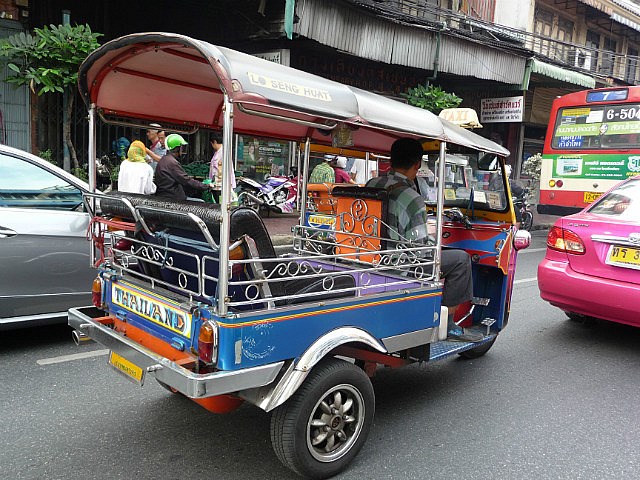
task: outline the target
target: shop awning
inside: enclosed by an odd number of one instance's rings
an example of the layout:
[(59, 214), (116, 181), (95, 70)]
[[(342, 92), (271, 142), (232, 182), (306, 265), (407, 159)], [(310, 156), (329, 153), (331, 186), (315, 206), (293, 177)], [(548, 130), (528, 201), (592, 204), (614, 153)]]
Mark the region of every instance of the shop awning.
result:
[(612, 13), (611, 15), (611, 19), (629, 27), (637, 31), (640, 31), (640, 24), (637, 23), (627, 18), (616, 13)]
[(527, 63), (522, 85), (522, 90), (528, 90), (531, 74), (537, 74), (562, 82), (589, 88), (595, 88), (595, 79), (590, 76), (554, 65), (546, 63), (534, 58), (530, 58)]
[(612, 8), (600, 0), (577, 0), (581, 3), (585, 4), (603, 12), (609, 15), (612, 13)]

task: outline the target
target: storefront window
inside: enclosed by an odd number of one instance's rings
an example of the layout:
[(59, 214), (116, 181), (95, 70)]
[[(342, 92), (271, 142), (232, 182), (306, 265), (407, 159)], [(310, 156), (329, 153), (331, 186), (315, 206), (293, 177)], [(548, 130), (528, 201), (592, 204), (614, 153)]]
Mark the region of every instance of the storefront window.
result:
[(237, 171), (247, 178), (251, 178), (263, 183), (269, 176), (280, 175), (287, 175), (288, 171), (290, 154), (289, 151), (289, 142), (249, 136), (237, 135), (237, 160), (236, 167)]

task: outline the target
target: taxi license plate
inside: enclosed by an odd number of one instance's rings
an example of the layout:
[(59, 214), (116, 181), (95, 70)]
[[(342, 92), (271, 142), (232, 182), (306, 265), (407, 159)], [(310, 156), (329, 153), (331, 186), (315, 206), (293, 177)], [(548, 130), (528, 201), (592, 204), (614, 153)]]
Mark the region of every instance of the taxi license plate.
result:
[(592, 203), (602, 195), (602, 193), (598, 192), (584, 192), (584, 203), (588, 204)]
[(108, 358), (108, 362), (110, 366), (130, 380), (142, 386), (144, 379), (144, 370), (115, 352), (111, 351)]
[(631, 247), (612, 245), (609, 249), (606, 262), (607, 264), (629, 268), (640, 269), (640, 249)]

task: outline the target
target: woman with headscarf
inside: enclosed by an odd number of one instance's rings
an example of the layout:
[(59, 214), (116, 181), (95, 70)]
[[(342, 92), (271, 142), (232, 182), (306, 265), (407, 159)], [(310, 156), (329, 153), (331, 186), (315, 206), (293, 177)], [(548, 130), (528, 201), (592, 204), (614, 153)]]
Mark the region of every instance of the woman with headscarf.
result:
[(153, 168), (145, 160), (146, 148), (143, 142), (136, 140), (131, 145), (128, 150), (127, 157), (121, 162), (118, 178), (118, 190), (122, 192), (135, 193), (149, 195), (156, 193), (156, 186), (153, 181), (154, 173)]

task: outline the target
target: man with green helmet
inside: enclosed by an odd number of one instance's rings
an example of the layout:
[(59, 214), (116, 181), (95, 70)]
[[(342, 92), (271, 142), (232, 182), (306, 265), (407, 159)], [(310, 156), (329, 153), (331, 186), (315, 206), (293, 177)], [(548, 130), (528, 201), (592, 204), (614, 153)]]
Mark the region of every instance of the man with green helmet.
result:
[(165, 140), (165, 145), (168, 153), (161, 158), (155, 171), (154, 182), (157, 186), (156, 195), (168, 199), (181, 201), (187, 198), (184, 188), (185, 186), (200, 191), (209, 190), (209, 186), (190, 177), (184, 170), (178, 160), (187, 153), (188, 144), (181, 135), (175, 134), (169, 134)]

